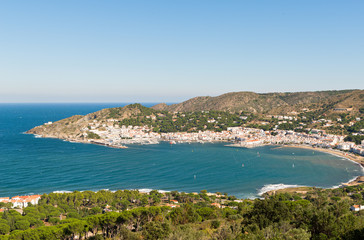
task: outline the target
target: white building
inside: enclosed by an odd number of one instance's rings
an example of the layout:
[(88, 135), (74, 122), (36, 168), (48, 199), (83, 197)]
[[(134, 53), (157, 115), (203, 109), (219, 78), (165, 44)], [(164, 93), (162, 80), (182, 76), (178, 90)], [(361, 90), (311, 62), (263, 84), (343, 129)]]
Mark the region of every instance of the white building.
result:
[(10, 199), (9, 197), (1, 198), (0, 197), (0, 202), (9, 203), (9, 202), (12, 203), (12, 207), (15, 208), (24, 208), (28, 206), (30, 202), (33, 205), (39, 204), (38, 203), (41, 197), (41, 195), (31, 195), (29, 196), (16, 196)]
[(343, 150), (349, 150), (356, 144), (353, 142), (346, 142), (339, 144), (337, 147), (338, 149)]
[(350, 208), (350, 210), (355, 211), (357, 211), (364, 210), (364, 206), (362, 205), (352, 205)]

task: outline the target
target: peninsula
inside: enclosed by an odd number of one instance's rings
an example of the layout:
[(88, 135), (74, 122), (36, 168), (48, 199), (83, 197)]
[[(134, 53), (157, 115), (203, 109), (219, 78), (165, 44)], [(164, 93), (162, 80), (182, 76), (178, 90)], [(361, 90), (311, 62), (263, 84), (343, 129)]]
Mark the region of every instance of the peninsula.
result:
[[(231, 142), (230, 146), (241, 147), (253, 147), (272, 144), (316, 147), (328, 149), (337, 149), (343, 151), (349, 151), (357, 155), (364, 155), (364, 90), (346, 90), (339, 91), (258, 94), (244, 92), (234, 93), (229, 93), (216, 97), (198, 97), (179, 104), (168, 105), (164, 104), (159, 104), (150, 108), (145, 107), (140, 104), (131, 104), (124, 107), (105, 109), (83, 116), (77, 115), (55, 122), (48, 122), (26, 132), (41, 137), (62, 139), (69, 141), (98, 144), (118, 148), (127, 148), (127, 144), (156, 144), (162, 141), (167, 141), (172, 144), (180, 142)], [(363, 158), (353, 157), (351, 159), (363, 165)], [(348, 157), (348, 153), (343, 153)]]

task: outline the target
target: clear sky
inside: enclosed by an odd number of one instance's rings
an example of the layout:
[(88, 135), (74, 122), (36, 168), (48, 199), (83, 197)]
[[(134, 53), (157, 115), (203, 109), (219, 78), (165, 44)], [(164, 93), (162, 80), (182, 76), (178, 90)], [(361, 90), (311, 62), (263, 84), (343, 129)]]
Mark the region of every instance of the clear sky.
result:
[(0, 102), (178, 102), (195, 96), (208, 95), (213, 96), (232, 91), (272, 92), (344, 89), (364, 89), (364, 0), (312, 0), (288, 1), (274, 0), (259, 1), (171, 0), (161, 1), (155, 0), (95, 1), (91, 0), (25, 1), (0, 1)]

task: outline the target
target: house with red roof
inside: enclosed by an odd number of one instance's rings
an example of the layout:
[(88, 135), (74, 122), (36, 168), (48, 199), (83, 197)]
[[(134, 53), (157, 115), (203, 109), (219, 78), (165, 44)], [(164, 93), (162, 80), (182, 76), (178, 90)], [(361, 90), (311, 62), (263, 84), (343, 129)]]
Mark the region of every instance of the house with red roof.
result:
[(221, 208), (221, 204), (217, 203), (211, 203), (211, 206), (219, 208)]
[(364, 206), (362, 205), (352, 205), (350, 208), (350, 210), (355, 211), (357, 211), (364, 210)]

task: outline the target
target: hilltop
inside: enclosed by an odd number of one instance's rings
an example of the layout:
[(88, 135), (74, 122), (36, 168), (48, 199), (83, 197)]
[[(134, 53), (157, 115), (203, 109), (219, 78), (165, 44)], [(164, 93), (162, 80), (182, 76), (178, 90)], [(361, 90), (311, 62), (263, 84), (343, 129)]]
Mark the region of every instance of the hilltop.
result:
[(341, 90), (338, 91), (297, 92), (275, 93), (234, 92), (228, 93), (215, 97), (205, 96), (193, 98), (178, 104), (167, 105), (163, 103), (152, 107), (153, 109), (174, 112), (190, 112), (212, 110), (236, 112), (243, 111), (253, 113), (278, 114), (286, 114), (293, 111), (300, 112), (304, 109), (316, 110), (321, 109), (325, 110), (326, 113), (333, 113), (335, 109), (344, 108), (352, 108), (352, 113), (358, 113), (359, 109), (364, 107), (364, 90)]

